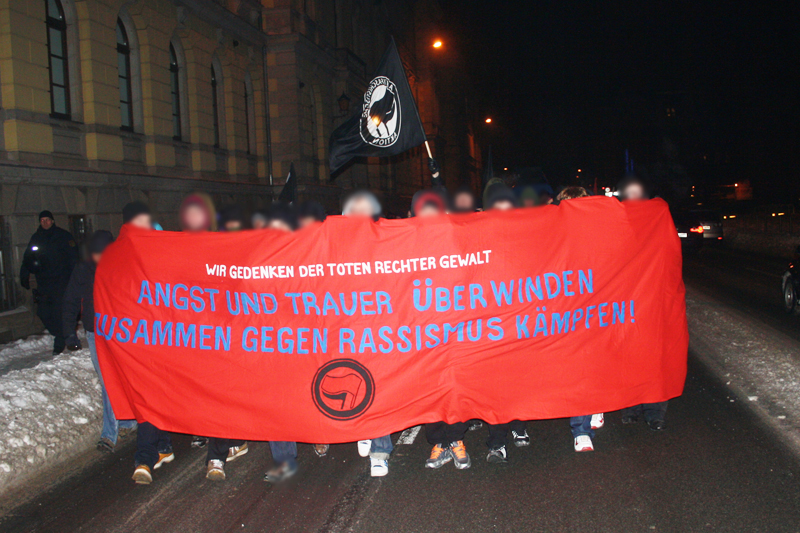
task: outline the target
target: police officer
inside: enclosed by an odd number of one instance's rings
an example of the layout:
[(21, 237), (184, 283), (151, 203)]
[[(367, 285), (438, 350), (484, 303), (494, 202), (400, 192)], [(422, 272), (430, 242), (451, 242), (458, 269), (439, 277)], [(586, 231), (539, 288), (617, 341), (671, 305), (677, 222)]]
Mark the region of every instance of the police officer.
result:
[(60, 354), (65, 349), (65, 339), (62, 324), (62, 300), (73, 269), (78, 261), (78, 250), (73, 236), (67, 231), (56, 226), (53, 215), (50, 211), (46, 210), (39, 214), (40, 226), (31, 238), (24, 253), (20, 274), (20, 283), (24, 289), (30, 289), (30, 274), (35, 275), (37, 287), (34, 291), (34, 300), (37, 305), (37, 314), (48, 331), (55, 336), (53, 354)]

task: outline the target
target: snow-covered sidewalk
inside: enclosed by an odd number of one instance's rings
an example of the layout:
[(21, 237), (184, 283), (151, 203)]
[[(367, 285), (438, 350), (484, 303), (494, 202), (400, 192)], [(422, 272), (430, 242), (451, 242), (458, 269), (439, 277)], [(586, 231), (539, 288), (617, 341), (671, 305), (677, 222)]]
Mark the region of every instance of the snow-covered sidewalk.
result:
[(795, 450), (800, 452), (800, 343), (739, 310), (721, 303), (687, 286), (687, 310), (690, 338), (690, 350), (717, 375), (732, 390), (731, 402), (736, 401), (735, 396), (746, 402), (767, 424), (780, 433)]
[[(45, 360), (29, 368), (8, 371), (0, 376), (0, 497), (20, 483), (49, 467), (71, 459), (90, 448), (98, 438), (102, 415), (99, 381), (92, 365), (88, 348), (73, 352), (66, 352), (54, 357), (50, 356), (53, 338), (48, 335), (37, 335), (5, 345), (0, 351), (0, 365), (6, 366), (15, 359), (40, 356)], [(87, 345), (84, 337), (81, 344)]]

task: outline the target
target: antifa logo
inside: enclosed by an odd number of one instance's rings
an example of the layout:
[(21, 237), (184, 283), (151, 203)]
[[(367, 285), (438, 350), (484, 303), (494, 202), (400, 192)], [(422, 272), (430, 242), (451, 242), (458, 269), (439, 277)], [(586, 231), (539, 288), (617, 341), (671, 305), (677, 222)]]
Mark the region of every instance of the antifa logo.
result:
[(312, 396), (317, 407), (324, 415), (336, 420), (350, 420), (363, 414), (372, 404), (375, 391), (374, 382), (371, 374), (363, 365), (351, 359), (336, 359), (325, 364), (317, 371), (312, 384)]
[(378, 76), (370, 82), (369, 86), (364, 96), (364, 101), (360, 124), (360, 134), (365, 143), (378, 147), (388, 147), (394, 144), (399, 137), (401, 126), (401, 116), (400, 101), (396, 85), (388, 78), (384, 76)]

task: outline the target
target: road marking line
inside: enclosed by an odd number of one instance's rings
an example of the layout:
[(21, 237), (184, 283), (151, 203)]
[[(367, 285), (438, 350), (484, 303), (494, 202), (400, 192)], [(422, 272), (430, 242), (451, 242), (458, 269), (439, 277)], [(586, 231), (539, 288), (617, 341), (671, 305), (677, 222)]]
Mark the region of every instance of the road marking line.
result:
[(421, 430), (421, 426), (414, 426), (416, 427), (409, 428), (402, 432), (397, 441), (395, 445), (409, 445), (413, 444), (415, 439)]

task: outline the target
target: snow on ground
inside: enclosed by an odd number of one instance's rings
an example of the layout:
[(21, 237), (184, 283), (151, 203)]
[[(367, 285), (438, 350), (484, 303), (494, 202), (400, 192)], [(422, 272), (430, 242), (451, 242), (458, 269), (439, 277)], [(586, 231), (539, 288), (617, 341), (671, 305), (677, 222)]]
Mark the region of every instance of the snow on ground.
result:
[(74, 457), (91, 447), (98, 437), (102, 422), (102, 410), (99, 381), (92, 365), (89, 350), (85, 348), (75, 352), (66, 352), (54, 357), (47, 356), (52, 352), (52, 336), (38, 335), (6, 345), (0, 350), (0, 358), (7, 362), (15, 358), (32, 357), (38, 351), (49, 358), (33, 367), (10, 371), (0, 376), (0, 492), (5, 492), (17, 483), (49, 466)]
[(800, 451), (800, 343), (736, 309), (723, 305), (698, 291), (687, 288), (687, 309), (690, 337), (690, 347), (696, 355), (710, 366), (734, 393), (729, 400), (736, 401), (735, 395), (747, 402), (773, 427), (779, 429)]

